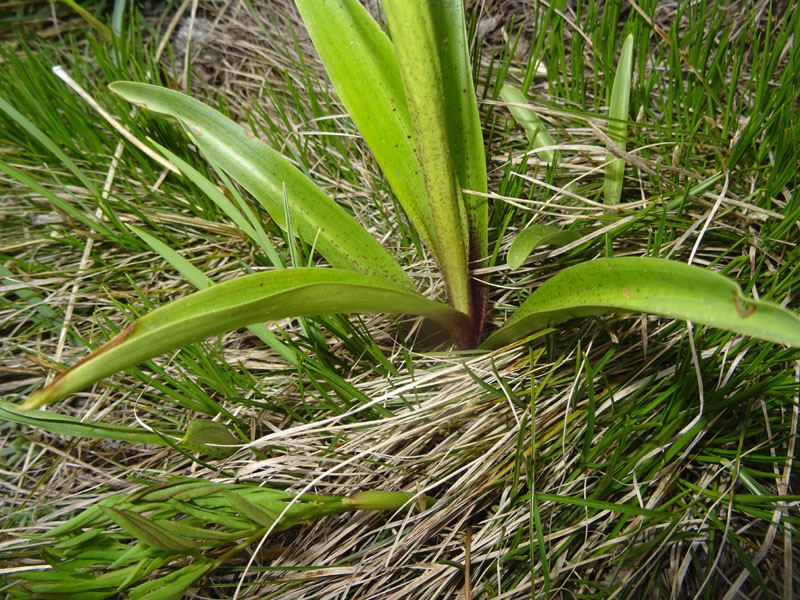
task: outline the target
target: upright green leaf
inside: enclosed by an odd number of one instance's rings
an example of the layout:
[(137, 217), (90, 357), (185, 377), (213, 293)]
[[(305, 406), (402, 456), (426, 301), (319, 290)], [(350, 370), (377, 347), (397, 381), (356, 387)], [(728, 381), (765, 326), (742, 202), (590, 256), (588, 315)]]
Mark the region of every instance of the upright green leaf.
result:
[(425, 182), (413, 140), (411, 119), (393, 45), (375, 21), (357, 0), (334, 0), (323, 2), (316, 0), (295, 0), (309, 34), (339, 97), (370, 148), (399, 201), (423, 240), (435, 254), (436, 248), (432, 231), (432, 217), (426, 198)]
[[(485, 195), (463, 194), (468, 233), (468, 258), (470, 270), (474, 270), (486, 265), (488, 254), (488, 212), (486, 160), (481, 124), (472, 77), (463, 0), (449, 0), (438, 2), (430, 2), (430, 6), (441, 65), (449, 153), (461, 188)], [(478, 278), (470, 277), (472, 314), (475, 329), (480, 332), (485, 317), (488, 289)]]
[(465, 343), (462, 333), (468, 329), (468, 316), (444, 304), (432, 301), (415, 293), (408, 292), (383, 280), (350, 271), (315, 268), (297, 268), (251, 274), (200, 291), (163, 306), (133, 322), (116, 337), (84, 358), (45, 388), (33, 393), (23, 405), (22, 409), (30, 409), (59, 400), (111, 374), (130, 367), (163, 353), (210, 336), (258, 322), (294, 317), (347, 312), (379, 312), (416, 314), (429, 317), (447, 328), (458, 342)]
[[(629, 34), (624, 41), (612, 89), (609, 116), (608, 132), (611, 140), (623, 149), (625, 149), (627, 138), (627, 125), (631, 84), (633, 59), (633, 35)], [(623, 158), (616, 158), (612, 155), (606, 155), (605, 181), (604, 188), (606, 205), (613, 205), (618, 204), (621, 196), (624, 174), (625, 162)]]
[(545, 282), (525, 301), (504, 326), (484, 341), (483, 348), (496, 348), (519, 339), (531, 332), (577, 317), (618, 312), (652, 313), (725, 329), (757, 338), (800, 347), (800, 319), (792, 312), (772, 303), (745, 298), (737, 284), (723, 275), (683, 263), (654, 258), (625, 257), (594, 260), (576, 265), (564, 270)]
[(212, 108), (188, 96), (169, 89), (133, 82), (116, 82), (111, 85), (111, 89), (127, 100), (150, 111), (177, 119), (200, 150), (255, 197), (282, 228), (286, 227), (282, 192), (285, 185), (290, 201), (292, 225), (306, 242), (313, 245), (334, 267), (358, 271), (396, 284), (410, 291), (414, 285), (401, 267), (375, 239), (345, 211), (285, 158), (243, 128)]
[(438, 57), (438, 45), (430, 3), (423, 0), (386, 0), (384, 8), (394, 44), (413, 127), (413, 137), (423, 172), (433, 224), (433, 235), (436, 246), (435, 253), (447, 287), (451, 306), (466, 313), (471, 312), (468, 278), (468, 234), (466, 216), (458, 178), (453, 166), (449, 150), (448, 130), (441, 63)]

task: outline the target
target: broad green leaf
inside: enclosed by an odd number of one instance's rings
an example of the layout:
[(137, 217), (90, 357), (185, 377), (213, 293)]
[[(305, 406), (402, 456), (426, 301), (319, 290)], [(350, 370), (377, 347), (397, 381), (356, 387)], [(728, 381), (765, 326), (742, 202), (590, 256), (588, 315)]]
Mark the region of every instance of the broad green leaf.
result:
[(167, 445), (158, 434), (141, 429), (132, 428), (95, 421), (81, 421), (75, 417), (42, 411), (22, 411), (19, 406), (4, 400), (0, 400), (0, 420), (23, 424), (35, 427), (51, 433), (71, 436), (115, 440), (137, 443), (160, 445)]
[[(462, 0), (450, 0), (430, 3), (441, 66), (447, 128), (449, 153), (461, 188), (485, 194), (487, 190), (487, 178), (485, 152), (481, 125), (472, 77), (463, 4)], [(469, 260), (473, 268), (481, 266), (488, 255), (488, 202), (487, 197), (465, 194), (464, 199), (469, 235)]]
[[(191, 283), (200, 291), (216, 284), (210, 278), (186, 259), (161, 241), (143, 230), (128, 224), (128, 227)], [(247, 326), (248, 330), (255, 335), (284, 358), (288, 362), (294, 366), (299, 365), (299, 357), (293, 349), (281, 342), (271, 330), (261, 323), (256, 323)]]
[(166, 88), (131, 82), (116, 82), (110, 85), (112, 90), (127, 100), (150, 111), (177, 119), (193, 141), (209, 160), (222, 169), (247, 190), (260, 202), (278, 225), (285, 229), (287, 225), (283, 202), (284, 185), (290, 200), (292, 226), (306, 242), (313, 245), (334, 267), (356, 271), (392, 282), (410, 291), (414, 289), (413, 284), (408, 276), (386, 250), (351, 216), (286, 159), (242, 127), (212, 108), (188, 96)]
[(501, 88), (500, 95), (503, 101), (508, 104), (508, 108), (516, 122), (525, 130), (526, 136), (534, 151), (541, 155), (544, 161), (551, 163), (560, 159), (560, 153), (552, 148), (555, 144), (544, 123), (533, 110), (527, 107), (528, 101), (520, 90), (505, 83)]
[(383, 280), (350, 271), (315, 268), (300, 268), (271, 271), (244, 276), (187, 296), (160, 308), (128, 325), (119, 335), (58, 376), (49, 386), (32, 394), (21, 408), (26, 410), (59, 400), (109, 375), (195, 341), (257, 322), (310, 315), (352, 312), (408, 313), (429, 317), (449, 330), (458, 343), (463, 343), (462, 332), (468, 329), (468, 317), (448, 306), (398, 288)]
[[(625, 149), (627, 138), (627, 125), (631, 84), (633, 59), (633, 34), (629, 34), (624, 41), (619, 62), (613, 83), (609, 113), (608, 133), (611, 140), (623, 149)], [(612, 155), (606, 155), (606, 162), (604, 190), (605, 194), (605, 204), (610, 205), (618, 204), (621, 196), (624, 175), (625, 161)]]
[(436, 245), (434, 253), (446, 284), (451, 305), (463, 313), (471, 313), (468, 271), (468, 234), (465, 210), (459, 182), (450, 157), (446, 108), (443, 101), (444, 95), (442, 68), (438, 55), (438, 45), (430, 3), (423, 0), (386, 0), (383, 5), (394, 44), (412, 123), (414, 141), (424, 177), (432, 220), (432, 234)]
[(618, 312), (651, 313), (711, 326), (769, 341), (800, 347), (800, 319), (792, 312), (773, 303), (745, 298), (737, 284), (723, 275), (683, 263), (654, 258), (625, 257), (593, 260), (570, 267), (545, 282), (525, 301), (504, 326), (484, 341), (483, 348), (496, 348), (519, 339), (533, 331), (577, 317)]
[(185, 435), (178, 445), (183, 448), (198, 452), (217, 459), (227, 458), (234, 454), (241, 442), (221, 423), (207, 419), (193, 419), (189, 425)]
[(563, 230), (555, 226), (549, 225), (531, 224), (516, 236), (509, 249), (507, 259), (509, 267), (513, 270), (519, 269), (528, 257), (537, 247), (550, 244), (561, 246), (573, 242), (580, 238), (580, 234), (573, 230)]
[(430, 208), (425, 200), (426, 191), (423, 173), (414, 145), (411, 120), (394, 47), (375, 21), (357, 0), (337, 0), (322, 2), (315, 0), (295, 0), (309, 34), (339, 97), (370, 148), (399, 201), (420, 235), (435, 255), (436, 249)]

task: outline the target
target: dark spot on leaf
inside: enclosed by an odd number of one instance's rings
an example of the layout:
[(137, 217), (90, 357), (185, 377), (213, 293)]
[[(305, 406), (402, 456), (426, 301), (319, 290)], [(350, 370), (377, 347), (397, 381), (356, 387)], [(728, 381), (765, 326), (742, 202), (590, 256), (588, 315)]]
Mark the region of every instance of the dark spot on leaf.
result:
[(738, 295), (737, 291), (732, 291), (734, 299), (734, 306), (737, 313), (741, 318), (745, 319), (751, 316), (756, 310), (756, 306), (747, 302)]

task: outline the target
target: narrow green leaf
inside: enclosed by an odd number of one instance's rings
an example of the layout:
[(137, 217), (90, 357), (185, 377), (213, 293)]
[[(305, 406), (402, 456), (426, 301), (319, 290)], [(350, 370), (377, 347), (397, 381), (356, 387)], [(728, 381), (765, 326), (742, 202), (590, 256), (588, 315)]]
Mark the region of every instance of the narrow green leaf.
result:
[(411, 120), (394, 47), (375, 21), (357, 0), (337, 0), (322, 2), (315, 0), (295, 0), (309, 34), (339, 97), (370, 148), (399, 201), (420, 236), (435, 254), (436, 250), (430, 206), (425, 201), (426, 191), (423, 173), (414, 145)]
[[(447, 125), (448, 147), (454, 169), (461, 187), (465, 189), (485, 194), (487, 190), (487, 178), (485, 154), (481, 123), (472, 79), (463, 0), (451, 0), (430, 3), (441, 68)], [(469, 235), (469, 258), (472, 268), (481, 267), (488, 254), (488, 201), (486, 197), (465, 194), (464, 199)]]
[(465, 210), (459, 182), (450, 157), (447, 121), (442, 72), (430, 3), (420, 0), (386, 0), (383, 5), (394, 44), (413, 127), (413, 138), (423, 172), (432, 221), (432, 234), (436, 245), (434, 253), (445, 280), (451, 305), (464, 313), (472, 312), (468, 279), (468, 234)]
[(669, 514), (664, 511), (643, 508), (635, 505), (619, 504), (610, 502), (552, 494), (536, 492), (536, 500), (539, 502), (552, 502), (583, 507), (599, 511), (611, 511), (623, 514), (634, 515), (664, 519)]
[(178, 445), (214, 458), (221, 459), (227, 458), (233, 454), (241, 443), (224, 425), (218, 422), (206, 419), (193, 419), (189, 425), (185, 435)]
[(581, 237), (575, 230), (563, 230), (555, 226), (549, 225), (531, 224), (516, 236), (509, 249), (507, 259), (509, 267), (513, 270), (519, 269), (528, 257), (537, 247), (550, 244), (562, 246), (575, 241)]
[(28, 425), (51, 433), (68, 436), (115, 440), (137, 443), (160, 445), (166, 445), (159, 435), (144, 430), (109, 424), (97, 421), (81, 421), (73, 417), (45, 411), (22, 411), (19, 406), (4, 400), (0, 400), (0, 420)]
[(415, 288), (409, 277), (385, 249), (351, 216), (286, 159), (242, 127), (212, 108), (188, 96), (169, 89), (133, 82), (116, 82), (110, 85), (112, 90), (127, 100), (150, 111), (176, 118), (193, 141), (209, 160), (220, 167), (257, 199), (280, 227), (286, 228), (282, 191), (285, 186), (291, 202), (293, 226), (303, 240), (312, 245), (336, 268), (353, 270), (391, 282), (410, 291)]
[(63, 3), (70, 7), (76, 12), (93, 27), (97, 30), (98, 34), (107, 42), (110, 43), (113, 41), (114, 37), (110, 29), (100, 21), (91, 13), (73, 0), (59, 0)]
[(429, 317), (448, 329), (457, 341), (468, 326), (468, 316), (447, 306), (398, 288), (383, 280), (348, 271), (334, 269), (298, 268), (252, 274), (211, 287), (166, 305), (130, 324), (116, 337), (96, 350), (58, 377), (48, 386), (32, 394), (21, 408), (26, 410), (59, 400), (109, 375), (171, 350), (216, 334), (235, 329), (256, 322), (309, 315), (352, 312), (408, 313)]
[(116, 509), (111, 507), (102, 507), (103, 512), (130, 535), (157, 550), (186, 554), (193, 553), (200, 548), (198, 543), (175, 532), (169, 532), (156, 522), (146, 518), (132, 511)]
[(552, 148), (555, 144), (544, 123), (532, 109), (527, 107), (528, 101), (520, 90), (505, 83), (501, 88), (500, 95), (503, 101), (508, 104), (508, 108), (516, 122), (525, 130), (526, 136), (534, 151), (541, 155), (543, 160), (549, 163), (556, 162), (560, 159), (560, 153)]
[[(629, 34), (624, 41), (619, 62), (614, 80), (610, 102), (608, 131), (610, 139), (624, 150), (626, 146), (627, 136), (627, 125), (632, 73), (634, 40), (633, 34)], [(605, 182), (604, 188), (606, 205), (614, 205), (619, 203), (621, 195), (624, 175), (625, 161), (612, 155), (606, 155)]]
[(229, 219), (254, 242), (262, 248), (276, 268), (282, 268), (282, 264), (276, 250), (269, 240), (263, 235), (263, 231), (257, 232), (240, 211), (225, 195), (217, 186), (181, 158), (156, 142), (149, 140), (159, 151), (163, 155), (173, 163), (185, 177), (193, 183), (227, 215)]
[(201, 559), (191, 564), (174, 571), (163, 577), (148, 581), (129, 590), (127, 596), (128, 600), (172, 600), (183, 597), (190, 587), (201, 577), (215, 568), (216, 562), (209, 559)]
[(725, 329), (753, 337), (792, 346), (800, 346), (800, 320), (794, 313), (773, 303), (745, 298), (737, 284), (723, 275), (683, 263), (654, 258), (624, 257), (589, 261), (566, 269), (541, 285), (522, 305), (503, 327), (484, 341), (483, 348), (496, 348), (517, 340), (533, 331), (577, 317), (618, 312), (651, 313)]
[(39, 194), (49, 201), (52, 205), (74, 219), (105, 238), (113, 238), (113, 235), (106, 225), (83, 214), (69, 203), (57, 196), (47, 188), (24, 173), (4, 161), (0, 161), (0, 171), (4, 171), (10, 178), (29, 188), (33, 191)]

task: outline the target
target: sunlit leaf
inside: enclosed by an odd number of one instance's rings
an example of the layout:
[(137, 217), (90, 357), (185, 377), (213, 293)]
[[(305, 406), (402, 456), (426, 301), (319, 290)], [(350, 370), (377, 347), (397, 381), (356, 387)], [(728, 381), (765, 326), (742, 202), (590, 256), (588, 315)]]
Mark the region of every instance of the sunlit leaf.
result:
[(426, 200), (426, 190), (422, 170), (413, 140), (411, 120), (393, 44), (358, 0), (337, 0), (329, 2), (314, 0), (295, 0), (309, 34), (339, 97), (370, 148), (399, 201), (423, 240), (435, 252), (431, 212)]
[(502, 328), (490, 336), (482, 346), (486, 348), (496, 348), (517, 340), (534, 331), (577, 317), (592, 315), (625, 312), (651, 313), (725, 329), (757, 338), (800, 347), (800, 319), (792, 312), (772, 303), (745, 298), (735, 282), (717, 273), (683, 263), (654, 258), (625, 257), (593, 260), (570, 267), (545, 282), (525, 301)]
[(255, 136), (214, 109), (186, 95), (165, 88), (133, 82), (114, 82), (110, 88), (127, 100), (150, 111), (177, 119), (197, 146), (212, 162), (220, 167), (253, 195), (264, 207), (275, 222), (285, 229), (286, 223), (283, 201), (284, 186), (290, 201), (292, 226), (306, 242), (314, 246), (334, 267), (353, 270), (392, 282), (410, 291), (414, 286), (401, 267), (375, 239), (345, 211), (285, 158)]
[(573, 230), (563, 230), (555, 226), (549, 225), (531, 224), (516, 236), (509, 249), (507, 259), (509, 267), (513, 270), (518, 269), (535, 249), (541, 246), (551, 244), (561, 246), (580, 239), (580, 234)]
[(430, 3), (419, 0), (387, 0), (383, 6), (393, 41), (413, 128), (413, 139), (423, 172), (432, 222), (432, 230), (435, 246), (434, 252), (446, 284), (451, 305), (466, 314), (471, 311), (467, 269), (469, 241), (465, 209), (459, 181), (450, 157), (446, 108), (442, 100), (444, 93), (442, 67), (438, 54), (438, 42)]
[(251, 274), (209, 288), (172, 302), (133, 322), (116, 337), (58, 376), (49, 386), (32, 394), (21, 408), (26, 410), (59, 400), (109, 375), (171, 350), (216, 334), (239, 328), (252, 323), (292, 317), (350, 312), (408, 313), (429, 317), (448, 329), (456, 339), (468, 326), (468, 317), (448, 306), (398, 288), (383, 280), (350, 271), (315, 268), (297, 268)]

